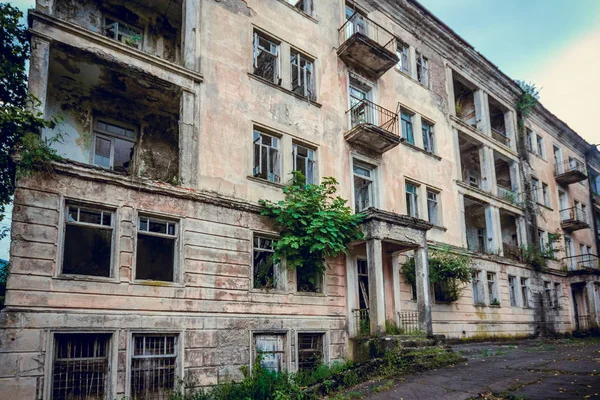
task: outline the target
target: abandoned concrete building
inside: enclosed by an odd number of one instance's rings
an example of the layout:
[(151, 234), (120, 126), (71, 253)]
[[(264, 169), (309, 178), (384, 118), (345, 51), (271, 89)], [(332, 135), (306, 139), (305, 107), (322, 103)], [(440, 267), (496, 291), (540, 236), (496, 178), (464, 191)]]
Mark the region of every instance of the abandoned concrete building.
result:
[[(240, 367), (249, 366), (259, 350), (267, 368), (296, 371), (351, 357), (353, 340), (365, 334), (383, 334), (388, 320), (403, 329), (454, 338), (533, 335), (587, 331), (598, 327), (600, 312), (598, 246), (600, 235), (600, 153), (538, 102), (521, 126), (517, 105), (523, 89), (415, 0), (360, 0), (347, 4), (340, 0), (39, 0), (29, 14), (32, 48), (29, 89), (41, 101), (40, 112), (63, 119), (54, 130), (44, 131), (62, 157), (51, 175), (35, 175), (19, 180), (14, 202), (10, 269), (5, 308), (0, 315), (0, 395), (1, 399), (164, 398), (180, 376), (203, 386), (241, 377)], [(259, 214), (258, 199), (279, 200), (292, 170), (301, 170), (312, 184), (329, 175), (339, 180), (339, 190), (357, 212), (364, 212), (364, 241), (352, 244), (345, 256), (328, 262), (329, 270), (315, 283), (272, 261), (272, 246), (278, 235), (271, 222)], [(443, 247), (470, 255), (474, 274), (458, 300), (450, 302), (428, 281), (429, 252)], [(532, 266), (524, 253), (526, 248), (551, 249), (544, 269)], [(409, 283), (400, 266), (414, 256), (417, 282)], [(267, 268), (271, 281), (256, 278), (258, 268)]]

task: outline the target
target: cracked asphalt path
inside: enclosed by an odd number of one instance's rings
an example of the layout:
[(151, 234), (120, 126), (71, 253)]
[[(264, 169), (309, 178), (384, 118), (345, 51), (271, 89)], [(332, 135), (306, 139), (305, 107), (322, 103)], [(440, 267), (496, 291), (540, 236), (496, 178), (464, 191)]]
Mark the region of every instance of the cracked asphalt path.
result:
[[(374, 400), (394, 399), (413, 400), (435, 400), (439, 399), (460, 400), (477, 398), (504, 399), (596, 399), (600, 400), (600, 340), (596, 339), (581, 340), (527, 341), (511, 345), (485, 344), (469, 344), (452, 346), (454, 350), (462, 353), (468, 358), (468, 362), (419, 374), (402, 376), (389, 390), (365, 397)], [(497, 397), (491, 397), (492, 392)]]

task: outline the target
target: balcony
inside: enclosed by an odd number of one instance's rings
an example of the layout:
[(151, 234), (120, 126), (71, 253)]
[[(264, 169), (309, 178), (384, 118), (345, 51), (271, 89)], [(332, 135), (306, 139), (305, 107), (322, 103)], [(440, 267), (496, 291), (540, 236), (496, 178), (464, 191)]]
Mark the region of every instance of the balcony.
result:
[(566, 209), (560, 210), (560, 215), (561, 225), (562, 229), (568, 232), (571, 232), (582, 229), (589, 228), (589, 225), (586, 213), (581, 209), (577, 207), (573, 207)]
[(583, 163), (579, 161), (574, 159), (570, 159), (570, 160), (562, 162), (556, 165), (555, 170), (555, 178), (557, 182), (562, 185), (567, 185), (579, 182), (587, 179), (587, 175), (585, 167)]
[(493, 139), (499, 142), (507, 147), (510, 147), (510, 138), (507, 137), (506, 134), (494, 128), (491, 129), (492, 137)]
[(502, 244), (503, 248), (503, 254), (505, 258), (508, 258), (514, 260), (514, 261), (523, 262), (523, 251), (517, 246), (511, 243), (507, 243), (505, 242)]
[(358, 101), (348, 112), (350, 119), (351, 129), (345, 135), (345, 139), (350, 143), (358, 145), (381, 154), (397, 146), (402, 140), (399, 134), (399, 125), (398, 114), (395, 113), (367, 100)]
[(513, 190), (500, 185), (497, 185), (497, 195), (504, 200), (516, 205), (520, 204), (520, 198), (518, 193)]
[(569, 271), (583, 271), (593, 269), (600, 269), (600, 260), (598, 256), (594, 254), (583, 254), (575, 256), (565, 257), (561, 260), (567, 267)]
[(339, 38), (340, 46), (337, 51), (338, 55), (345, 63), (366, 73), (376, 80), (400, 61), (396, 54), (396, 40), (394, 35), (385, 29), (356, 11), (339, 30)]

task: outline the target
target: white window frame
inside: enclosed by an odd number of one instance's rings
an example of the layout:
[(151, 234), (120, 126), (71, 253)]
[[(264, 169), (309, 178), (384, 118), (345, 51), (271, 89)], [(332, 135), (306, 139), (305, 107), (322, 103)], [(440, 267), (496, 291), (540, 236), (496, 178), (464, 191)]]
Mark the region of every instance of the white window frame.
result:
[(544, 303), (545, 301), (547, 307), (549, 308), (553, 308), (555, 307), (554, 302), (553, 287), (552, 283), (549, 281), (544, 281)]
[(561, 283), (557, 282), (553, 283), (554, 304), (554, 308), (559, 309), (561, 308), (561, 291), (562, 291), (561, 287)]
[[(139, 131), (137, 127), (131, 124), (126, 123), (110, 118), (99, 117), (97, 116), (93, 118), (93, 131), (90, 155), (90, 164), (96, 166), (103, 168), (114, 169), (114, 162), (115, 140), (117, 139), (133, 143), (134, 152), (131, 161), (130, 169), (134, 167), (137, 139), (139, 135)], [(109, 166), (105, 167), (95, 163), (96, 151), (96, 138), (100, 138), (110, 142), (110, 147)], [(99, 128), (98, 125), (101, 122), (115, 126), (123, 129), (132, 130), (134, 134), (134, 138), (129, 138), (129, 137), (113, 133)]]
[(473, 300), (473, 304), (477, 306), (478, 305), (485, 305), (485, 294), (483, 288), (483, 283), (481, 280), (481, 274), (485, 271), (478, 270), (474, 270), (472, 276), (472, 280), (471, 284)]
[(280, 361), (281, 370), (277, 372), (284, 372), (290, 370), (290, 363), (291, 361), (289, 355), (290, 354), (289, 347), (289, 335), (288, 331), (282, 330), (266, 331), (262, 331), (258, 330), (251, 332), (251, 354), (250, 367), (252, 368), (259, 353), (257, 349), (257, 337), (266, 337), (271, 336), (278, 337), (281, 342), (281, 350), (274, 351), (273, 353), (277, 353), (282, 354), (283, 360)]
[(416, 56), (417, 80), (424, 86), (428, 88), (430, 83), (429, 63), (429, 59), (422, 54), (416, 51)]
[(492, 306), (495, 300), (498, 303), (497, 306), (501, 305), (501, 301), (499, 292), (498, 287), (498, 274), (494, 272), (486, 272), (486, 280), (488, 295), (488, 304)]
[(318, 334), (322, 335), (323, 341), (323, 356), (322, 365), (330, 365), (329, 342), (329, 336), (328, 331), (322, 330), (308, 330), (300, 329), (296, 331), (295, 340), (295, 366), (296, 372), (300, 371), (299, 364), (299, 335), (304, 334)]
[[(290, 53), (290, 84), (293, 85), (293, 72), (294, 68), (297, 69), (298, 80), (305, 83), (301, 86), (297, 86), (297, 88), (302, 88), (302, 93), (298, 93), (295, 87), (291, 86), (292, 91), (313, 101), (317, 100), (316, 91), (316, 77), (315, 60), (295, 48), (291, 48)], [(304, 68), (302, 65), (304, 62)]]
[(510, 306), (513, 307), (518, 307), (518, 293), (517, 288), (518, 282), (517, 277), (513, 275), (509, 275), (508, 278), (509, 296)]
[[(371, 163), (360, 158), (353, 156), (351, 165), (352, 187), (352, 199), (353, 209), (356, 213), (357, 211), (356, 203), (358, 199), (356, 197), (356, 189), (354, 181), (354, 177), (357, 176), (363, 179), (370, 181), (369, 190), (369, 204), (367, 208), (362, 208), (357, 212), (361, 212), (370, 207), (378, 207), (378, 189), (379, 191), (378, 182), (378, 166)], [(361, 174), (357, 174), (354, 170), (355, 166), (365, 169), (370, 170), (370, 177)]]
[[(293, 149), (292, 153), (293, 159), (293, 171), (299, 171), (297, 163), (297, 158), (299, 157), (304, 158), (306, 165), (307, 172), (309, 164), (312, 164), (312, 177), (306, 176), (306, 183), (311, 184), (318, 184), (317, 173), (317, 168), (316, 149), (297, 142), (293, 142)], [(304, 148), (307, 152), (307, 156), (305, 157), (298, 154), (298, 148)]]
[[(254, 286), (255, 267), (254, 262), (255, 257), (254, 256), (256, 251), (265, 252), (274, 254), (274, 249), (267, 249), (263, 247), (260, 247), (260, 240), (271, 240), (273, 244), (279, 240), (277, 237), (259, 232), (254, 232), (252, 236), (252, 256), (250, 272), (251, 274), (251, 286), (252, 290), (257, 291), (282, 292), (286, 290), (287, 286), (287, 279), (286, 268), (282, 259), (278, 262), (273, 261), (273, 276), (275, 280), (275, 286), (271, 288), (259, 287)], [(259, 239), (259, 247), (254, 247), (254, 240), (255, 238)]]
[[(282, 82), (281, 75), (281, 43), (272, 38), (271, 36), (258, 30), (254, 30), (253, 35), (253, 74), (255, 74), (258, 64), (258, 57), (262, 52), (266, 52), (275, 57), (273, 79), (273, 83), (280, 86)], [(268, 41), (271, 47), (269, 50), (259, 45), (259, 38)], [(256, 74), (258, 76), (266, 80), (266, 78)]]
[[(110, 29), (114, 29), (112, 39), (125, 45), (141, 50), (143, 49), (143, 42), (144, 40), (143, 29), (137, 27), (127, 23), (125, 23), (120, 20), (119, 19), (109, 15), (105, 15), (103, 18), (103, 30), (104, 36), (108, 37), (108, 32)], [(133, 39), (133, 35), (127, 33), (119, 32), (119, 26), (123, 26), (124, 28), (133, 32), (137, 35), (140, 36), (140, 40), (133, 46), (128, 43), (126, 38)], [(124, 39), (125, 37), (124, 41), (118, 39), (119, 33)], [(107, 23), (107, 19), (114, 21), (111, 23)]]
[(536, 144), (535, 142), (536, 148), (536, 154), (540, 157), (545, 160), (546, 159), (545, 146), (545, 142), (544, 138), (540, 135), (536, 133)]
[(423, 149), (427, 152), (434, 154), (436, 154), (435, 133), (435, 124), (421, 117), (421, 124), (423, 140)]
[(542, 197), (543, 203), (545, 206), (550, 207), (549, 187), (549, 185), (543, 182), (541, 182)]
[(530, 300), (529, 278), (524, 277), (520, 277), (519, 279), (521, 298), (522, 296), (522, 308), (531, 308), (530, 305)]
[[(181, 281), (179, 253), (180, 245), (181, 230), (180, 222), (175, 220), (160, 216), (156, 216), (149, 213), (143, 212), (137, 215), (137, 220), (135, 242), (134, 262), (133, 271), (133, 281), (148, 282), (149, 280), (136, 278), (138, 267), (137, 262), (138, 242), (138, 236), (141, 235), (153, 236), (168, 239), (174, 240), (173, 271), (173, 281), (159, 281), (166, 283), (177, 283)], [(151, 232), (147, 230), (142, 230), (141, 225), (142, 218), (146, 220), (146, 224), (149, 229), (150, 220), (151, 221), (167, 224), (166, 230), (168, 233), (170, 225), (171, 227), (172, 225), (174, 234), (166, 234)]]
[(410, 61), (410, 46), (401, 40), (397, 40), (397, 45), (396, 54), (399, 60), (396, 65), (396, 69), (401, 72), (410, 76), (411, 72)]
[(540, 203), (540, 197), (539, 192), (541, 188), (540, 184), (540, 180), (537, 178), (533, 177), (531, 178), (532, 196), (533, 198), (535, 203)]
[[(420, 213), (419, 210), (420, 185), (413, 182), (414, 181), (406, 180), (405, 183), (406, 212), (406, 215), (410, 216), (414, 218), (419, 218)], [(414, 192), (409, 192), (409, 185), (415, 189)]]
[[(282, 178), (281, 173), (282, 169), (281, 150), (281, 137), (270, 133), (258, 127), (254, 127), (253, 131), (252, 154), (252, 177), (274, 183), (281, 183)], [(273, 164), (274, 171), (269, 170), (269, 163), (271, 155), (270, 149), (276, 150), (275, 156), (277, 158)], [(263, 178), (259, 176), (262, 169), (263, 162), (267, 162), (267, 177)], [(256, 169), (255, 148), (258, 144), (261, 150), (259, 153), (258, 172)], [(271, 145), (263, 144), (263, 136), (270, 137), (272, 140)], [(267, 148), (267, 159), (266, 161), (262, 159), (262, 149), (263, 147)]]
[[(288, 4), (293, 8), (309, 16), (313, 16), (314, 11), (313, 6), (314, 8), (313, 0), (301, 0), (303, 1), (295, 0), (281, 0)], [(303, 7), (299, 7), (297, 3), (301, 3)]]
[[(441, 192), (429, 188), (426, 189), (428, 219), (430, 223), (434, 224), (436, 226), (442, 226), (441, 200)], [(433, 221), (430, 210), (430, 202), (435, 202), (435, 206), (436, 214)], [(430, 199), (430, 194), (434, 195), (436, 199)]]

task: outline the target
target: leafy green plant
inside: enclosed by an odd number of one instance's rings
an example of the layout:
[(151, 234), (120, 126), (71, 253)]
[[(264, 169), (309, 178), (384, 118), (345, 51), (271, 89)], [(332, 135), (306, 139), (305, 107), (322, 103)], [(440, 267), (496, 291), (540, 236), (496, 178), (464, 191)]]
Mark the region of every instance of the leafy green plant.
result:
[(261, 214), (273, 219), (281, 234), (280, 238), (274, 245), (274, 256), (276, 261), (285, 259), (288, 268), (301, 268), (305, 271), (324, 273), (326, 269), (325, 259), (335, 257), (345, 252), (349, 243), (364, 238), (359, 226), (364, 217), (360, 214), (353, 214), (352, 209), (346, 205), (346, 200), (336, 194), (337, 181), (331, 177), (325, 177), (320, 185), (305, 183), (305, 179), (300, 172), (294, 171), (292, 183), (284, 188), (285, 199), (276, 203), (266, 200), (258, 201), (262, 208)]
[[(453, 302), (458, 300), (465, 285), (471, 281), (473, 270), (470, 265), (471, 261), (470, 257), (466, 255), (453, 252), (447, 247), (429, 251), (429, 259), (429, 271), (430, 283), (439, 284), (439, 291), (445, 297), (439, 301)], [(412, 284), (416, 283), (415, 259), (411, 256), (402, 267), (401, 270), (408, 282)]]
[(141, 35), (137, 34), (134, 35), (130, 37), (126, 38), (125, 39), (125, 44), (126, 44), (131, 47), (138, 47), (138, 45), (142, 38)]
[(531, 112), (539, 100), (539, 90), (536, 85), (530, 82), (526, 82), (521, 80), (514, 81), (519, 85), (523, 92), (516, 105), (517, 106), (517, 110), (523, 117), (527, 117)]

